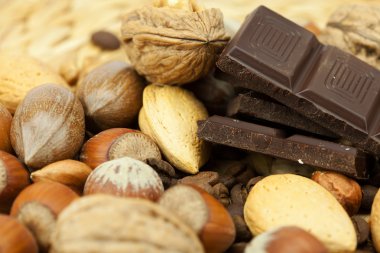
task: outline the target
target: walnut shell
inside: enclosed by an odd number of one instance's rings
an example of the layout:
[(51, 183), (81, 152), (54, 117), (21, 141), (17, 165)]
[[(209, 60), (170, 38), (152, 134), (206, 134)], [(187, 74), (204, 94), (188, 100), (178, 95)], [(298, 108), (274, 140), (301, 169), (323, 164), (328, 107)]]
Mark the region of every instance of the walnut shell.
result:
[(144, 7), (131, 12), (124, 17), (122, 25), (122, 38), (125, 44), (127, 56), (139, 74), (144, 75), (146, 79), (153, 83), (159, 83), (171, 85), (188, 83), (196, 80), (206, 75), (214, 67), (217, 56), (222, 50), (229, 39), (224, 30), (223, 15), (219, 9), (208, 9), (196, 12), (166, 7), (161, 8), (153, 7)]
[(38, 169), (56, 161), (72, 158), (79, 150), (83, 142), (85, 130), (84, 114), (83, 109), (79, 101), (71, 91), (61, 86), (53, 84), (45, 84), (37, 87), (31, 90), (17, 109), (12, 121), (11, 130), (11, 142), (14, 149), (20, 160), (33, 169)]
[(130, 252), (162, 253), (166, 252), (187, 253), (203, 253), (204, 250), (195, 232), (167, 210), (155, 203), (141, 199), (131, 199), (98, 194), (87, 196), (75, 201), (62, 212), (58, 218), (56, 229), (52, 235), (52, 248), (50, 253), (96, 253), (111, 252), (115, 253)]

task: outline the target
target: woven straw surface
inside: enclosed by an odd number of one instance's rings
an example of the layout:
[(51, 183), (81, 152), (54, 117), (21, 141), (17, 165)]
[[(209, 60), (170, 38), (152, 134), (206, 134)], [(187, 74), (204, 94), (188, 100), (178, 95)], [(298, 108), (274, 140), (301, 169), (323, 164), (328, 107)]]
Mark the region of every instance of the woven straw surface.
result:
[[(89, 40), (91, 33), (100, 29), (105, 29), (119, 34), (120, 26), (120, 17), (129, 10), (151, 2), (149, 0), (43, 0), (0, 0), (0, 50), (11, 50), (26, 53), (39, 58), (59, 70), (62, 65), (75, 58), (76, 64), (80, 65), (89, 58), (99, 56), (102, 52), (91, 46)], [(279, 12), (283, 15), (301, 24), (312, 21), (322, 28), (330, 14), (341, 4), (354, 3), (369, 3), (374, 4), (379, 0), (303, 0), (269, 0), (265, 1), (253, 0), (205, 0), (200, 2), (207, 7), (216, 7), (221, 8), (227, 20), (238, 25), (251, 10), (263, 4)], [(107, 58), (121, 58), (121, 52), (108, 53)]]

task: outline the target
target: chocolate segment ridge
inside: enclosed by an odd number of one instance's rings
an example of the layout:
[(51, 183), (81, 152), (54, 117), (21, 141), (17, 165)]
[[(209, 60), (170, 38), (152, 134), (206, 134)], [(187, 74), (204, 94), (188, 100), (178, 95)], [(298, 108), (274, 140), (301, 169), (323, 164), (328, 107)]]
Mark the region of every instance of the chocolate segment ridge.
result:
[(337, 135), (319, 125), (313, 121), (307, 118), (290, 108), (272, 100), (266, 98), (260, 94), (253, 92), (247, 92), (249, 93), (239, 94), (231, 100), (227, 108), (227, 116), (236, 118), (242, 115), (251, 118), (256, 118), (279, 124), (314, 134), (331, 138), (337, 138)]
[(380, 71), (353, 56), (334, 47), (325, 46), (318, 41), (312, 33), (266, 8), (261, 6), (250, 15), (235, 36), (229, 43), (216, 64), (221, 70), (243, 81), (233, 84), (263, 93), (271, 97), (338, 135), (350, 141), (356, 146), (374, 154), (380, 155)]
[(215, 143), (282, 158), (324, 169), (338, 172), (358, 179), (368, 179), (367, 166), (369, 166), (367, 157), (365, 153), (355, 148), (331, 142), (305, 136), (299, 135), (286, 136), (282, 130), (263, 126), (225, 117), (217, 116), (212, 116), (206, 120), (198, 122), (198, 136), (202, 139)]

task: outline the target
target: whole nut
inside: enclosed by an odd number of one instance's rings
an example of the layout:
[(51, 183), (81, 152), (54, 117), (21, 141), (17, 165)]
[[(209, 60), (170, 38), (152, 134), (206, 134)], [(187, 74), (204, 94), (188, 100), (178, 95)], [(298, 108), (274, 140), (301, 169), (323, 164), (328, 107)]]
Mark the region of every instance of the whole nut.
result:
[(31, 185), (24, 189), (17, 197), (12, 205), (11, 216), (15, 217), (30, 230), (36, 239), (41, 250), (46, 251), (49, 249), (51, 242), (51, 235), (55, 228), (57, 216), (59, 215), (62, 210), (74, 200), (79, 197), (75, 192), (68, 187), (62, 184), (53, 182), (39, 182)]
[(29, 92), (17, 109), (12, 122), (11, 131), (11, 141), (14, 149), (20, 160), (33, 169), (39, 169), (53, 162), (72, 158), (79, 150), (83, 142), (85, 130), (83, 109), (78, 99), (69, 90), (58, 85), (51, 84), (47, 84), (36, 87)]
[(109, 161), (109, 157), (108, 153), (111, 146), (116, 139), (126, 133), (132, 132), (136, 131), (131, 129), (125, 128), (114, 128), (112, 129), (104, 130), (91, 138), (83, 145), (80, 156), (80, 160), (86, 164), (93, 169), (105, 162)]
[(88, 177), (84, 189), (84, 195), (102, 193), (118, 196), (146, 198), (155, 201), (160, 197), (164, 191), (164, 188), (161, 180), (157, 173), (150, 166), (145, 163), (128, 157), (118, 159), (109, 161), (102, 164), (95, 168)]
[(8, 109), (10, 113), (14, 114), (17, 107), (31, 89), (45, 83), (55, 83), (62, 86), (69, 87), (63, 79), (48, 66), (36, 59), (24, 54), (9, 53), (3, 50), (0, 53), (0, 102)]
[(134, 69), (126, 63), (117, 61), (112, 61), (98, 67), (93, 70), (89, 73), (79, 82), (77, 90), (77, 95), (83, 106), (88, 122), (94, 123), (96, 128), (102, 130), (119, 127), (127, 127), (136, 119), (139, 111), (142, 106), (142, 94), (144, 86), (142, 78), (138, 76)]
[(26, 169), (20, 161), (15, 157), (3, 151), (0, 151), (0, 213), (8, 213), (16, 196), (26, 187), (30, 184), (29, 178), (29, 174)]
[(10, 153), (12, 152), (12, 148), (10, 140), (10, 130), (12, 119), (12, 117), (8, 110), (0, 103), (0, 150), (6, 151), (6, 152)]
[(97, 46), (104, 50), (116, 50), (120, 48), (120, 42), (118, 38), (111, 32), (106, 31), (102, 30), (103, 31), (98, 31), (92, 34), (91, 39), (92, 43)]
[(373, 242), (373, 244), (376, 250), (376, 252), (380, 252), (380, 191), (377, 191), (376, 195), (373, 202), (371, 211), (370, 220), (371, 237)]
[(315, 236), (328, 248), (329, 252), (352, 252), (356, 249), (357, 241), (355, 230), (351, 220), (347, 213), (333, 195), (320, 185), (313, 180), (300, 176), (292, 174), (281, 174), (268, 176), (259, 181), (250, 191), (244, 207), (244, 218), (249, 228), (254, 235), (260, 234), (270, 229), (282, 226), (297, 226), (306, 230)]
[(23, 225), (14, 218), (9, 216), (0, 214), (0, 252), (9, 253), (38, 253), (38, 247), (36, 242), (33, 236), (29, 230)]
[(139, 131), (125, 128), (115, 128), (106, 130), (94, 136), (86, 142), (82, 149), (80, 159), (91, 167), (94, 168), (107, 161), (124, 157), (126, 156), (143, 161), (152, 158), (161, 160), (161, 153), (157, 145), (151, 137)]
[(57, 253), (90, 253), (119, 252), (167, 252), (190, 253), (201, 253), (205, 252), (199, 240), (194, 232), (178, 218), (173, 215), (167, 210), (160, 206), (147, 200), (141, 199), (120, 198), (107, 195), (93, 195), (84, 197), (74, 202), (62, 212), (58, 219), (56, 229), (53, 233), (52, 238), (52, 252)]
[(252, 240), (246, 247), (244, 253), (254, 253), (258, 252), (263, 253), (327, 253), (328, 251), (326, 247), (314, 236), (303, 229), (293, 226), (287, 226), (273, 229), (259, 235)]
[(153, 85), (146, 86), (143, 95), (143, 107), (140, 112), (139, 119), (139, 123), (140, 129), (154, 139), (169, 162), (178, 169), (188, 173), (194, 174), (198, 172), (200, 167), (204, 165), (208, 159), (210, 154), (209, 145), (205, 142), (197, 137), (197, 121), (206, 119), (208, 116), (206, 109), (190, 92), (178, 87)]
[(236, 232), (232, 219), (228, 212), (221, 203), (205, 191), (194, 185), (179, 184), (170, 188), (163, 194), (159, 200), (160, 205), (171, 211), (196, 232), (203, 244), (205, 251), (209, 253), (221, 253), (226, 251), (231, 246), (234, 241)]
[(225, 33), (223, 21), (223, 16), (220, 10), (216, 9), (208, 9), (204, 10), (192, 0), (180, 1), (156, 1), (155, 7), (147, 6), (128, 13), (124, 18), (122, 25), (122, 38), (125, 44), (126, 52), (129, 59), (139, 74), (144, 75), (151, 83), (174, 84), (182, 84), (197, 80), (201, 77), (207, 75), (214, 66), (217, 56), (222, 50), (226, 44), (229, 38)]
[(92, 171), (90, 167), (83, 163), (75, 160), (63, 160), (53, 163), (49, 164), (41, 169), (31, 173), (31, 179), (35, 182), (47, 181), (51, 182), (51, 181), (63, 184), (69, 187), (73, 190), (79, 194), (81, 194), (83, 190), (84, 185), (87, 178)]
[(351, 216), (357, 213), (360, 207), (362, 199), (362, 193), (360, 185), (355, 181), (343, 175), (337, 173), (331, 172), (325, 172), (317, 171), (312, 174), (312, 179), (321, 185), (331, 193), (339, 202), (344, 208), (350, 216)]

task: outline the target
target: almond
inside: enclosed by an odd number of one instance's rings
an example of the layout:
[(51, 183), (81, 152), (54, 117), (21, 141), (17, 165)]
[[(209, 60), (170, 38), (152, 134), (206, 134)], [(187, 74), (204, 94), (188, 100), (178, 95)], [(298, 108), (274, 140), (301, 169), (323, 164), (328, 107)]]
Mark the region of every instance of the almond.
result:
[(192, 93), (179, 87), (167, 86), (161, 86), (156, 84), (152, 84), (145, 88), (143, 95), (143, 107), (140, 112), (139, 119), (139, 125), (141, 130), (152, 137), (156, 142), (164, 155), (170, 163), (179, 169), (185, 172), (194, 174), (198, 172), (200, 167), (202, 167), (209, 158), (209, 146), (197, 137), (197, 121), (206, 119), (209, 115), (202, 103), (196, 99)]

